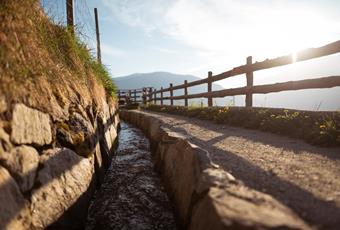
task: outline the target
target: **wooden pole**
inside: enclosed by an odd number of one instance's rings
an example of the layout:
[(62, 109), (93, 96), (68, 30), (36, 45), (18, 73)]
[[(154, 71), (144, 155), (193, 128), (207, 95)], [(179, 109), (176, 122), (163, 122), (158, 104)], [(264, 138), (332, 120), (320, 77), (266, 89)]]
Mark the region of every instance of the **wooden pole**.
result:
[(142, 92), (142, 96), (143, 104), (146, 105), (146, 88), (143, 87)]
[(153, 92), (154, 103), (155, 105), (157, 100), (156, 99), (156, 89), (154, 89)]
[(98, 13), (97, 8), (94, 8), (95, 19), (96, 31), (97, 47), (97, 59), (98, 63), (102, 64), (101, 63), (101, 52), (100, 39), (99, 24), (98, 17)]
[(163, 106), (163, 87), (161, 87), (161, 94), (160, 92), (161, 96), (159, 97), (161, 97), (160, 102), (161, 106)]
[(128, 93), (128, 99), (130, 105), (132, 101), (131, 100), (131, 90), (129, 90)]
[(137, 93), (135, 88), (134, 91), (134, 103), (137, 103)]
[(172, 100), (173, 94), (173, 85), (174, 84), (170, 83), (170, 98), (171, 96), (170, 103), (172, 107), (173, 105), (173, 98)]
[(68, 28), (74, 36), (74, 21), (73, 0), (66, 0), (66, 4), (67, 20), (67, 24)]
[[(247, 86), (250, 90), (251, 87), (253, 87), (253, 70), (251, 69), (252, 61), (252, 56), (248, 56), (250, 57), (247, 57), (247, 67), (248, 69), (246, 75), (247, 82)], [(250, 92), (249, 91), (246, 95), (246, 99), (245, 101), (246, 107), (252, 107), (253, 103), (252, 97), (252, 93)]]
[(152, 89), (153, 88), (149, 87), (149, 102), (152, 102)]
[[(208, 92), (209, 94), (212, 90), (212, 73), (210, 70), (208, 73)], [(213, 105), (213, 101), (211, 96), (209, 96), (208, 99), (208, 107), (212, 107)]]
[[(187, 96), (188, 95), (187, 80), (185, 80), (184, 83), (185, 87), (184, 85), (184, 96)], [(183, 99), (185, 100), (185, 105), (187, 108), (188, 104), (188, 99), (187, 98)]]

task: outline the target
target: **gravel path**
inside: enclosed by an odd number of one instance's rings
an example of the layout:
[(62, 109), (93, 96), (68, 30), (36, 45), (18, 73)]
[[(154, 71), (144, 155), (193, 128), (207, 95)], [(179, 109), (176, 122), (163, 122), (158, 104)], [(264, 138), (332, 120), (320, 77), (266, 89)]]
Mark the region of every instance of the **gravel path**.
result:
[(153, 169), (153, 165), (148, 141), (141, 131), (122, 122), (119, 137), (119, 146), (117, 154), (108, 171), (100, 190), (96, 193), (95, 198), (89, 209), (88, 220), (86, 230), (91, 230), (96, 229), (100, 230), (119, 229), (129, 229), (134, 230), (143, 229), (147, 230), (152, 229), (176, 229), (175, 221), (171, 204), (165, 192), (160, 179)]
[(284, 204), (290, 207), (302, 218), (319, 229), (340, 229), (340, 148), (324, 148), (312, 146), (302, 141), (259, 131), (239, 128), (216, 124), (212, 122), (172, 115), (146, 112), (153, 116), (157, 117), (166, 123), (166, 127), (186, 135), (191, 142), (209, 151), (214, 162), (232, 174), (248, 186), (271, 195)]

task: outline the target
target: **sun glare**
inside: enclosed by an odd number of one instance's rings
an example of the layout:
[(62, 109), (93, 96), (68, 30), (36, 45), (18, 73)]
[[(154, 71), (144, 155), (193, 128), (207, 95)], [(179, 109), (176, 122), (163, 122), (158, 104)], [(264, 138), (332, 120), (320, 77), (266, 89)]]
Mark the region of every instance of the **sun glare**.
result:
[(292, 63), (295, 63), (297, 59), (297, 52), (295, 51), (291, 53), (292, 61)]
[(292, 62), (295, 62), (297, 57), (297, 52), (303, 49), (318, 46), (326, 42), (326, 34), (321, 31), (327, 31), (329, 26), (331, 26), (325, 19), (313, 12), (304, 12), (303, 9), (297, 10), (299, 9), (289, 10), (284, 10), (273, 12), (264, 12), (264, 15), (256, 22), (257, 26), (254, 38), (256, 43), (259, 44), (257, 52), (260, 56), (273, 56), (271, 57), (279, 56), (291, 53), (292, 57)]

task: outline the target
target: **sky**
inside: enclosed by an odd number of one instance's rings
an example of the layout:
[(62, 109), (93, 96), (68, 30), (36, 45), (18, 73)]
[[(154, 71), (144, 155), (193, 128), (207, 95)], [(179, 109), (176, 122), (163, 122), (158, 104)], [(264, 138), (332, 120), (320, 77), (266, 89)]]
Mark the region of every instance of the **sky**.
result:
[(270, 0), (130, 0), (88, 0), (89, 7), (98, 7), (100, 18), (102, 40), (103, 62), (110, 66), (113, 76), (127, 75), (136, 72), (165, 71), (195, 75), (205, 77), (210, 70), (217, 73), (225, 71), (229, 68), (243, 64), (247, 56), (253, 55), (253, 60), (261, 60), (282, 55), (305, 48), (316, 47), (340, 39), (340, 1), (336, 0)]
[[(87, 19), (75, 23), (91, 29), (88, 43), (95, 48), (94, 24), (91, 18), (91, 12), (94, 7), (98, 7), (101, 38), (102, 61), (109, 69), (113, 77), (125, 76), (130, 74), (163, 71), (182, 74), (191, 74), (202, 78), (206, 77), (208, 71), (218, 74), (245, 63), (247, 56), (253, 56), (253, 61), (261, 61), (265, 59), (285, 55), (302, 49), (321, 46), (334, 41), (340, 40), (340, 0), (198, 0), (74, 0), (79, 9), (75, 13), (75, 17), (80, 19), (86, 8), (90, 9)], [(333, 75), (340, 75), (340, 54), (270, 70), (261, 71), (254, 73), (255, 83), (269, 83)], [(225, 87), (237, 87), (245, 84), (245, 78), (235, 78), (218, 82)], [(340, 90), (333, 91), (340, 97)]]

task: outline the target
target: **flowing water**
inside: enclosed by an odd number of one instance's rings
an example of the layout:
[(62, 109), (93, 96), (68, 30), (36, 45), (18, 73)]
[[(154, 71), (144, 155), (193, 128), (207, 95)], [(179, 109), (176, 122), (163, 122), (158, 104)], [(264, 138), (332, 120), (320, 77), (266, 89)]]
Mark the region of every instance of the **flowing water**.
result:
[(119, 145), (117, 154), (113, 160), (102, 185), (96, 194), (94, 200), (89, 209), (88, 222), (85, 230), (128, 229), (176, 229), (172, 206), (166, 194), (159, 176), (154, 172), (148, 140), (141, 131), (125, 123), (122, 123), (119, 135)]

